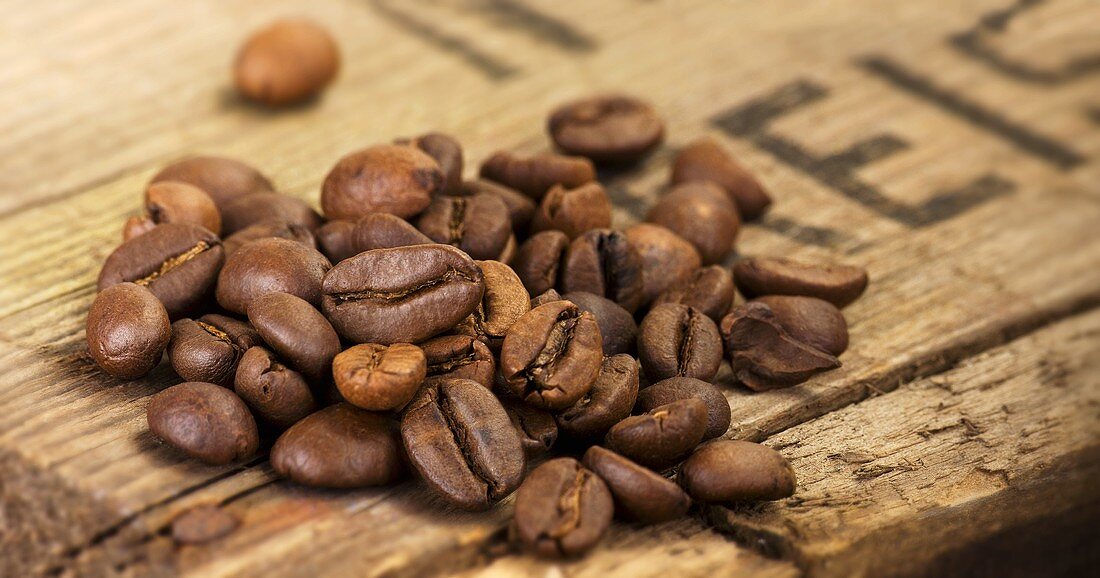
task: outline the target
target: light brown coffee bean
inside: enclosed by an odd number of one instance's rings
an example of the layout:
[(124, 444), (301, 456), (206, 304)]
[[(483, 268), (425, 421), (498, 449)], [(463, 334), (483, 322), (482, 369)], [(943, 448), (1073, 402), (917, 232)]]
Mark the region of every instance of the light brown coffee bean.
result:
[(676, 185), (687, 182), (702, 181), (711, 181), (722, 187), (730, 198), (736, 205), (741, 216), (748, 221), (758, 218), (767, 210), (772, 201), (767, 192), (757, 179), (737, 162), (717, 141), (709, 137), (704, 137), (693, 142), (680, 151), (673, 162), (671, 184)]
[(733, 249), (740, 227), (740, 217), (735, 206), (718, 185), (708, 181), (696, 181), (679, 185), (662, 195), (647, 215), (646, 221), (666, 227), (692, 244), (698, 251), (704, 264), (721, 263)]
[(340, 64), (339, 49), (329, 32), (316, 23), (303, 19), (283, 19), (275, 22), (253, 34), (239, 50), (234, 65), (234, 79), (238, 92), (246, 98), (270, 106), (283, 106), (308, 100), (319, 93), (336, 77)]
[(611, 227), (611, 202), (602, 186), (598, 183), (593, 182), (574, 188), (568, 188), (558, 185), (551, 187), (542, 200), (531, 224), (533, 232), (548, 230), (561, 230), (572, 240), (586, 231), (594, 229), (603, 229)]
[(624, 230), (628, 241), (641, 257), (642, 261), (643, 294), (642, 303), (649, 303), (666, 290), (689, 279), (694, 271), (701, 266), (701, 259), (695, 248), (688, 242), (664, 227), (647, 223), (638, 223)]
[(326, 177), (321, 191), (321, 204), (326, 218), (355, 220), (375, 212), (389, 213), (405, 219), (414, 216), (428, 207), (432, 195), (442, 187), (444, 177), (441, 169), (433, 158), (413, 147), (396, 145), (377, 145), (350, 154), (340, 159)]
[(213, 200), (205, 191), (187, 183), (175, 181), (162, 181), (150, 185), (145, 191), (145, 210), (150, 220), (155, 224), (174, 223), (181, 223), (201, 226), (216, 235), (220, 235), (222, 231), (222, 221), (220, 212)]
[(352, 347), (336, 355), (333, 361), (332, 370), (336, 385), (342, 395), (349, 403), (368, 410), (379, 411), (397, 410), (409, 402), (423, 382), (427, 373), (427, 362), (424, 352), (417, 346), (399, 343), (388, 346), (375, 344), (363, 344)]
[(793, 495), (796, 483), (794, 471), (788, 461), (774, 449), (752, 442), (732, 440), (716, 440), (701, 446), (684, 462), (679, 471), (678, 481), (695, 500), (712, 503), (732, 503), (745, 501), (776, 500)]

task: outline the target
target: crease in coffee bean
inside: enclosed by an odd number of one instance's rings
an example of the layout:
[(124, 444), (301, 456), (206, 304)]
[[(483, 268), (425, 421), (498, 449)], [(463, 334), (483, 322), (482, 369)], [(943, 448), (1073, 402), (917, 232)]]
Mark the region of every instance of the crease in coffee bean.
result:
[(469, 445), (468, 440), (469, 434), (461, 421), (455, 418), (452, 403), (442, 387), (437, 389), (439, 398), (433, 400), (438, 408), (448, 427), (468, 469), (475, 478), (485, 486), (486, 503), (492, 503), (494, 496), (502, 489), (494, 483), (490, 474), (481, 470), (476, 459), (470, 453), (468, 449)]
[(680, 376), (686, 376), (694, 350), (694, 334), (692, 327), (696, 313), (694, 309), (688, 309), (686, 315), (680, 319), (680, 336), (681, 341), (677, 363), (677, 374)]
[(136, 285), (146, 287), (158, 279), (166, 275), (171, 271), (181, 266), (212, 247), (213, 246), (204, 241), (199, 241), (195, 246), (181, 254), (166, 260), (162, 263), (159, 269), (140, 279), (133, 281)]
[(375, 301), (399, 301), (407, 299), (416, 294), (437, 286), (444, 285), (453, 280), (472, 282), (477, 282), (471, 275), (453, 268), (449, 268), (444, 274), (420, 284), (398, 291), (377, 291), (367, 290), (329, 293), (329, 296), (341, 303), (370, 300)]
[(558, 511), (561, 521), (553, 528), (540, 536), (540, 539), (547, 539), (552, 540), (560, 554), (565, 554), (565, 549), (561, 541), (572, 532), (581, 526), (581, 522), (583, 490), (587, 481), (592, 474), (584, 469), (578, 469), (570, 486), (558, 501)]
[(452, 200), (452, 208), (448, 228), (448, 243), (456, 246), (460, 244), (463, 239), (465, 232), (465, 215), (468, 203), (466, 199), (460, 197)]
[(458, 357), (451, 358), (441, 362), (428, 364), (427, 369), (428, 376), (449, 373), (460, 367), (473, 363), (478, 360), (476, 352), (471, 350), (470, 352)]
[(575, 328), (580, 319), (579, 315), (572, 315), (569, 310), (565, 310), (559, 316), (546, 341), (546, 345), (542, 349), (531, 364), (523, 370), (526, 381), (524, 397), (560, 388), (560, 387), (547, 385), (542, 378), (546, 374), (552, 373), (554, 364), (564, 353), (572, 339)]

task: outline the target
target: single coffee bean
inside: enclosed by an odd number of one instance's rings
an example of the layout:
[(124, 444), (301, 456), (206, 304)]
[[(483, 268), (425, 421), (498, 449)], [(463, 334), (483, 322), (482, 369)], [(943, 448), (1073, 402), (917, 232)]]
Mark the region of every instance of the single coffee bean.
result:
[(713, 138), (705, 137), (693, 142), (680, 151), (673, 162), (671, 181), (672, 185), (696, 181), (711, 181), (722, 187), (731, 200), (735, 203), (741, 216), (746, 220), (754, 220), (763, 214), (772, 202), (767, 192), (757, 179), (733, 159), (731, 155)]
[(735, 206), (718, 185), (709, 181), (697, 181), (680, 184), (662, 196), (646, 216), (647, 221), (667, 228), (691, 243), (698, 251), (704, 264), (721, 263), (733, 249), (740, 226), (740, 217)]
[(636, 162), (654, 150), (664, 139), (664, 123), (650, 104), (629, 96), (611, 94), (585, 98), (568, 103), (555, 110), (549, 118), (548, 131), (555, 144), (566, 153), (587, 157), (597, 163), (619, 164)]
[(596, 180), (595, 169), (591, 161), (583, 157), (548, 154), (541, 154), (525, 157), (500, 150), (484, 162), (480, 169), (480, 177), (499, 183), (516, 190), (536, 200), (541, 200), (553, 186), (560, 185), (566, 188), (574, 188)]
[(355, 222), (344, 220), (332, 220), (319, 227), (316, 231), (317, 242), (321, 251), (331, 263), (337, 263), (358, 253), (355, 247), (353, 234), (356, 226)]
[(282, 238), (297, 242), (312, 249), (317, 249), (317, 242), (314, 235), (304, 226), (297, 224), (292, 224), (280, 219), (259, 222), (234, 233), (223, 241), (226, 260), (241, 247), (248, 243), (261, 239), (272, 238)]
[(411, 224), (399, 217), (385, 213), (373, 213), (364, 217), (357, 222), (353, 234), (353, 243), (356, 253), (371, 250), (416, 245), (434, 244), (432, 240), (418, 230)]
[(385, 415), (360, 409), (346, 403), (338, 403), (309, 415), (284, 432), (275, 443), (270, 453), (270, 462), (276, 473), (301, 485), (332, 488), (353, 488), (388, 485), (400, 479), (405, 473), (399, 436), (396, 422)]
[(558, 293), (555, 289), (550, 289), (537, 296), (532, 298), (531, 303), (531, 309), (550, 302), (564, 300), (563, 296)]
[(560, 265), (570, 245), (569, 237), (561, 231), (551, 230), (535, 234), (521, 245), (514, 261), (513, 267), (530, 294), (537, 295), (554, 288), (558, 284)]
[(196, 319), (181, 319), (172, 324), (172, 339), (168, 347), (168, 357), (176, 373), (186, 381), (199, 381), (232, 387), (239, 360), (249, 348), (264, 343), (259, 334), (250, 324), (224, 315), (209, 314)]
[(455, 332), (476, 337), (497, 349), (509, 328), (530, 309), (530, 297), (516, 273), (506, 264), (496, 261), (487, 260), (476, 262), (484, 274), (485, 291), (482, 299), (476, 310), (456, 327)]
[(516, 489), (524, 477), (525, 457), (519, 436), (503, 407), (490, 390), (470, 380), (446, 379), (428, 381), (402, 414), (401, 433), (409, 459), (432, 490), (454, 505), (469, 510), (484, 510)]
[(776, 500), (793, 495), (796, 484), (794, 471), (787, 460), (775, 450), (757, 443), (734, 440), (716, 440), (701, 446), (684, 462), (679, 471), (678, 480), (691, 497), (701, 502), (718, 503), (729, 503), (745, 501)]
[(608, 229), (595, 229), (584, 233), (571, 242), (562, 267), (560, 283), (563, 290), (570, 293), (587, 292), (611, 299), (632, 314), (643, 302), (643, 264), (641, 256), (631, 245), (624, 232)]
[(601, 366), (600, 373), (590, 390), (577, 402), (557, 415), (557, 422), (562, 432), (577, 440), (588, 440), (600, 438), (613, 426), (630, 415), (639, 391), (639, 375), (637, 363), (631, 355), (619, 354), (605, 358)]
[(584, 396), (592, 386), (598, 376), (603, 356), (600, 331), (593, 316), (567, 301), (558, 301), (545, 304), (528, 312), (512, 326), (505, 337), (500, 356), (502, 374), (512, 392), (528, 404), (545, 409), (558, 410), (571, 406)]
[(847, 349), (849, 341), (847, 325), (842, 313), (832, 304), (817, 298), (781, 295), (769, 295), (752, 300), (763, 303), (771, 309), (779, 324), (795, 339), (834, 356), (839, 356)]
[(798, 295), (822, 299), (842, 308), (857, 299), (866, 289), (868, 282), (867, 272), (860, 267), (841, 265), (815, 265), (782, 258), (757, 257), (743, 259), (734, 266), (733, 272), (738, 289), (748, 298), (766, 295)]
[(535, 468), (520, 487), (516, 497), (512, 533), (525, 549), (539, 556), (550, 558), (563, 558), (579, 556), (595, 547), (609, 529), (614, 510), (614, 502), (606, 485), (599, 477), (572, 458), (564, 457), (548, 461)]
[(674, 233), (661, 226), (645, 223), (639, 223), (624, 230), (628, 240), (641, 257), (642, 261), (643, 294), (642, 303), (649, 303), (666, 290), (689, 279), (694, 271), (701, 266), (701, 257), (692, 245)]
[(402, 218), (412, 217), (427, 208), (431, 201), (431, 196), (443, 187), (444, 175), (436, 161), (416, 148), (397, 145), (378, 145), (355, 152), (342, 158), (327, 175), (322, 187), (321, 204), (326, 218), (355, 220), (375, 212), (389, 213)]
[(644, 414), (626, 418), (611, 428), (607, 434), (605, 444), (608, 448), (647, 467), (657, 470), (671, 466), (688, 454), (701, 442), (708, 423), (706, 404), (697, 398), (691, 397), (660, 406)]
[(639, 327), (638, 354), (647, 378), (652, 382), (676, 376), (691, 377), (708, 381), (716, 375), (722, 360), (723, 352), (723, 341), (717, 325), (708, 317), (688, 306), (677, 304), (665, 304), (654, 307), (646, 316)]
[(389, 344), (402, 342), (417, 343), (451, 328), (474, 311), (481, 301), (484, 289), (482, 270), (465, 253), (447, 245), (419, 245), (366, 251), (337, 264), (324, 278), (323, 310), (341, 336), (353, 342)]
[(568, 188), (558, 185), (551, 188), (542, 199), (531, 225), (533, 232), (553, 229), (562, 231), (571, 239), (575, 238), (586, 231), (593, 229), (607, 228), (611, 226), (611, 202), (602, 186), (598, 183), (593, 182), (574, 188)]
[(586, 292), (573, 292), (565, 294), (564, 299), (573, 302), (583, 311), (587, 311), (594, 316), (601, 333), (604, 355), (613, 355), (632, 352), (636, 343), (638, 327), (632, 315), (625, 309), (611, 300)]
[(457, 195), (462, 194), (462, 177), (464, 165), (463, 151), (459, 142), (454, 138), (448, 135), (440, 133), (429, 133), (412, 139), (398, 139), (394, 144), (407, 145), (417, 148), (432, 157), (441, 168), (444, 179), (439, 192), (445, 195)]
[(720, 330), (725, 340), (727, 351), (735, 378), (748, 388), (760, 391), (796, 385), (819, 373), (840, 367), (841, 363), (836, 357), (792, 337), (781, 325), (768, 305), (758, 302), (752, 302), (734, 308), (722, 321)]
[(164, 305), (170, 317), (178, 318), (198, 309), (209, 300), (224, 259), (221, 243), (217, 236), (202, 227), (186, 224), (164, 224), (156, 227), (147, 233), (123, 243), (108, 257), (100, 273), (97, 286), (100, 291), (118, 283), (131, 282), (149, 289)]
[(230, 534), (240, 525), (240, 521), (237, 517), (215, 504), (202, 504), (190, 508), (174, 518), (171, 525), (172, 538), (176, 543), (193, 545), (209, 543)]
[(272, 192), (276, 189), (270, 180), (256, 169), (238, 160), (212, 156), (197, 156), (180, 160), (164, 168), (151, 179), (151, 183), (166, 181), (175, 181), (190, 184), (201, 189), (211, 197), (219, 208), (236, 198), (255, 192)]
[(146, 216), (131, 216), (124, 224), (122, 235), (123, 242), (128, 241), (149, 231), (158, 225), (153, 220)]
[(312, 305), (299, 297), (288, 293), (274, 292), (258, 296), (249, 303), (247, 310), (248, 317), (266, 343), (312, 384), (320, 384), (330, 379), (334, 357), (341, 351), (340, 340), (329, 321)]
[(88, 348), (92, 358), (101, 369), (112, 376), (124, 379), (136, 379), (147, 374), (158, 364), (171, 336), (171, 328), (168, 314), (161, 302), (147, 289), (132, 283), (122, 283), (106, 288), (98, 294), (88, 310), (86, 332)]
[(417, 228), (435, 242), (458, 247), (475, 259), (495, 259), (499, 257), (512, 233), (510, 219), (507, 208), (501, 200), (488, 194), (458, 196), (436, 195), (429, 206), (417, 219)]
[(300, 103), (315, 97), (334, 79), (340, 66), (340, 53), (335, 41), (326, 29), (306, 19), (283, 19), (255, 32), (242, 46), (234, 61), (234, 82), (239, 93), (247, 99), (269, 106), (283, 106)]
[(514, 400), (502, 400), (502, 404), (518, 433), (525, 452), (528, 457), (534, 457), (546, 453), (556, 442), (558, 435), (558, 428), (553, 415), (545, 411)]
[(243, 401), (233, 391), (218, 385), (200, 382), (186, 382), (168, 388), (152, 396), (147, 407), (147, 419), (150, 430), (156, 437), (173, 447), (208, 464), (219, 465), (226, 464), (254, 455), (258, 448), (259, 438), (256, 422)]
[(504, 203), (508, 210), (513, 230), (521, 233), (526, 231), (537, 209), (536, 203), (529, 197), (511, 188), (495, 182), (483, 179), (464, 181), (462, 188), (462, 194), (469, 196), (480, 194), (487, 194), (497, 197)]
[(427, 361), (424, 352), (415, 345), (399, 343), (388, 346), (375, 344), (360, 344), (339, 353), (332, 362), (332, 370), (337, 388), (348, 402), (361, 408), (376, 411), (398, 410), (410, 401), (426, 377)]
[(261, 420), (279, 430), (285, 430), (316, 410), (318, 404), (310, 386), (302, 375), (280, 362), (272, 352), (261, 346), (253, 346), (246, 351), (238, 364), (234, 380), (234, 390)]
[(703, 438), (705, 440), (721, 436), (727, 432), (731, 423), (731, 410), (729, 402), (718, 387), (708, 382), (688, 377), (672, 377), (658, 382), (640, 391), (634, 409), (638, 412), (648, 412), (660, 406), (691, 397), (699, 399), (705, 403), (707, 408), (707, 423)]
[(250, 303), (256, 298), (269, 293), (283, 292), (297, 296), (316, 306), (321, 300), (322, 280), (331, 267), (329, 261), (317, 250), (291, 240), (279, 238), (265, 238), (248, 243), (236, 250), (226, 262), (217, 278), (216, 296), (219, 305), (230, 312), (245, 314)]
[(171, 181), (163, 181), (149, 185), (145, 193), (145, 211), (154, 224), (178, 223), (198, 225), (217, 235), (222, 233), (222, 222), (219, 210), (211, 197), (201, 189), (187, 183)]
[(677, 303), (693, 307), (718, 323), (733, 304), (735, 289), (732, 276), (729, 270), (721, 266), (712, 265), (697, 269), (686, 279), (670, 287), (658, 296), (653, 305)]
[(448, 378), (473, 380), (487, 388), (492, 388), (496, 372), (496, 364), (488, 346), (474, 337), (465, 335), (446, 335), (433, 338), (421, 343), (420, 347), (426, 356), (427, 370), (427, 379), (441, 379)]
[(262, 192), (245, 195), (230, 201), (221, 207), (222, 225), (225, 233), (231, 234), (258, 223), (275, 220), (297, 225), (312, 231), (320, 227), (324, 221), (316, 211), (303, 200), (283, 194)]
[(691, 499), (677, 484), (655, 472), (639, 465), (616, 453), (599, 446), (591, 446), (583, 456), (583, 465), (592, 471), (606, 483), (614, 499), (616, 509), (625, 518), (647, 524), (652, 524), (676, 519), (685, 516), (691, 504)]

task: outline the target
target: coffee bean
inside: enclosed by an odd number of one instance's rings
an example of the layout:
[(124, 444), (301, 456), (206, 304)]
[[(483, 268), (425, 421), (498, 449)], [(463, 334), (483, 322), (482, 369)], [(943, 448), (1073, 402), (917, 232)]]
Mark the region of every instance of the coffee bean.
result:
[(470, 196), (457, 196), (437, 195), (417, 220), (417, 228), (433, 241), (458, 247), (475, 259), (495, 259), (500, 256), (512, 232), (507, 206), (499, 198), (486, 194)]
[(432, 379), (452, 378), (473, 380), (487, 388), (492, 388), (496, 372), (496, 365), (491, 352), (487, 345), (471, 336), (463, 335), (446, 335), (433, 338), (421, 343), (420, 347), (426, 356), (427, 370), (427, 378)]
[(836, 357), (792, 337), (781, 325), (775, 315), (765, 303), (751, 302), (745, 305), (736, 307), (722, 320), (721, 329), (735, 378), (744, 385), (756, 391), (760, 391), (796, 385), (821, 372), (840, 367), (841, 363)]
[(531, 303), (531, 309), (550, 302), (564, 300), (563, 296), (558, 293), (555, 289), (550, 289), (537, 296), (532, 298)]
[(252, 300), (268, 293), (282, 292), (297, 296), (316, 306), (320, 301), (322, 280), (332, 265), (320, 252), (295, 241), (279, 238), (265, 238), (248, 243), (241, 247), (227, 260), (218, 277), (216, 294), (219, 305), (230, 312), (244, 314)]
[(497, 260), (505, 264), (511, 265), (518, 251), (518, 242), (515, 234), (510, 234), (505, 246)]
[(354, 222), (346, 220), (332, 220), (319, 227), (316, 231), (317, 242), (321, 251), (331, 263), (337, 263), (358, 253), (355, 247), (353, 234), (356, 226)]
[(338, 263), (324, 278), (323, 310), (341, 336), (357, 343), (374, 343), (389, 344), (401, 342), (416, 343), (450, 329), (475, 310), (481, 300), (484, 289), (483, 275), (473, 260), (457, 249), (443, 245), (420, 245), (367, 251)]
[(543, 198), (531, 224), (532, 232), (548, 230), (560, 230), (572, 239), (591, 229), (607, 228), (611, 226), (611, 202), (600, 183), (592, 182), (575, 188), (569, 188), (559, 185), (550, 188)]
[(101, 369), (112, 376), (124, 379), (136, 379), (147, 374), (158, 364), (171, 336), (171, 330), (168, 314), (161, 302), (147, 289), (132, 283), (122, 283), (106, 288), (98, 294), (88, 310), (86, 332), (88, 348), (92, 358)]
[(182, 319), (172, 324), (172, 339), (168, 347), (168, 357), (176, 373), (185, 380), (213, 383), (227, 387), (232, 387), (239, 360), (249, 348), (263, 343), (259, 334), (250, 324), (223, 315), (209, 314), (196, 319)]
[(427, 361), (424, 352), (415, 345), (399, 343), (388, 346), (375, 344), (360, 344), (339, 353), (332, 362), (332, 370), (337, 388), (348, 402), (362, 408), (375, 411), (398, 410), (410, 401), (426, 377)]
[(384, 213), (372, 213), (357, 221), (352, 235), (355, 252), (406, 246), (434, 244), (434, 242), (411, 224), (399, 217)]
[(598, 376), (603, 355), (600, 332), (593, 316), (567, 301), (558, 301), (545, 304), (528, 312), (512, 326), (505, 337), (500, 356), (502, 374), (510, 390), (529, 404), (545, 409), (560, 410), (573, 405), (590, 389)]
[(583, 465), (592, 471), (606, 483), (614, 499), (616, 510), (625, 518), (647, 524), (658, 523), (684, 517), (691, 504), (691, 499), (677, 484), (653, 471), (639, 465), (620, 455), (599, 446), (591, 446), (583, 456)]
[(611, 300), (586, 292), (573, 292), (565, 294), (564, 298), (574, 303), (583, 311), (587, 311), (593, 315), (600, 329), (604, 354), (609, 355), (632, 352), (636, 342), (638, 327), (632, 315), (625, 309)]
[(234, 379), (234, 390), (251, 409), (259, 419), (279, 430), (285, 430), (316, 410), (318, 404), (310, 387), (301, 374), (286, 366), (278, 360), (272, 352), (261, 346), (253, 346), (245, 352), (238, 363)]
[(240, 524), (239, 519), (215, 504), (201, 504), (185, 511), (173, 519), (171, 526), (172, 539), (179, 544), (195, 545), (208, 543), (226, 536), (234, 531)]
[(455, 332), (473, 336), (498, 349), (501, 341), (509, 328), (530, 309), (530, 297), (516, 273), (509, 266), (497, 261), (478, 261), (477, 264), (484, 274), (485, 291), (482, 299), (476, 310), (456, 328)]
[(317, 242), (314, 235), (304, 226), (297, 224), (291, 224), (279, 219), (260, 222), (245, 228), (232, 234), (223, 241), (226, 260), (241, 247), (248, 243), (261, 239), (272, 238), (282, 238), (297, 242), (312, 249), (317, 249)]
[(145, 191), (145, 211), (154, 224), (175, 223), (190, 224), (200, 226), (217, 235), (222, 233), (222, 222), (219, 210), (211, 197), (201, 189), (187, 183), (171, 181), (152, 183)]
[(647, 215), (646, 220), (669, 229), (689, 242), (698, 250), (704, 264), (721, 263), (733, 249), (740, 226), (740, 217), (735, 206), (719, 186), (709, 181), (685, 182), (661, 196)]
[(729, 270), (717, 265), (698, 268), (689, 277), (670, 287), (658, 296), (653, 304), (677, 303), (693, 307), (709, 317), (717, 323), (727, 313), (733, 302), (735, 290), (732, 276)]
[(771, 199), (767, 192), (755, 177), (734, 160), (730, 154), (713, 138), (705, 137), (693, 142), (680, 151), (673, 162), (671, 184), (676, 185), (687, 182), (702, 181), (711, 181), (723, 188), (729, 197), (736, 205), (741, 216), (746, 220), (753, 220), (761, 216), (771, 204)]
[(514, 231), (522, 233), (526, 231), (537, 209), (536, 203), (529, 197), (509, 187), (487, 180), (479, 179), (464, 182), (462, 188), (462, 194), (469, 196), (480, 194), (487, 194), (497, 197), (504, 203), (508, 210), (511, 223)]
[(141, 235), (149, 231), (157, 225), (153, 220), (146, 216), (134, 216), (127, 219), (123, 226), (122, 237), (123, 242), (128, 241), (133, 238)]
[(796, 484), (795, 475), (788, 461), (776, 451), (760, 444), (745, 441), (727, 440), (716, 440), (701, 446), (684, 462), (679, 471), (678, 480), (691, 497), (701, 502), (720, 503), (780, 499), (793, 495)]
[(216, 235), (198, 226), (186, 224), (164, 224), (156, 227), (147, 233), (123, 243), (108, 257), (100, 273), (97, 285), (99, 290), (124, 282), (131, 282), (149, 289), (164, 305), (171, 317), (178, 318), (198, 309), (209, 299), (224, 259), (221, 243)]
[(383, 414), (363, 410), (346, 403), (338, 403), (307, 416), (283, 433), (274, 444), (270, 453), (270, 462), (276, 473), (301, 485), (332, 488), (353, 488), (388, 485), (400, 479), (405, 472), (402, 455), (402, 447), (395, 421)]
[(752, 301), (766, 304), (771, 309), (778, 322), (791, 337), (834, 356), (838, 356), (847, 349), (849, 341), (847, 325), (842, 312), (829, 302), (810, 297), (778, 295), (771, 295), (757, 298)]
[(649, 303), (669, 288), (684, 282), (689, 279), (694, 271), (701, 266), (701, 257), (692, 245), (674, 233), (663, 227), (647, 223), (639, 223), (625, 229), (626, 237), (642, 259), (643, 294), (642, 303)]
[(591, 161), (583, 157), (548, 154), (541, 154), (525, 157), (501, 150), (493, 155), (483, 163), (480, 169), (480, 177), (505, 185), (520, 192), (536, 200), (541, 200), (553, 186), (560, 185), (566, 188), (575, 188), (595, 180), (597, 175)]
[(248, 317), (266, 343), (312, 384), (320, 384), (330, 379), (334, 357), (340, 352), (340, 340), (329, 321), (310, 303), (292, 294), (276, 292), (259, 295), (249, 303), (247, 310)]
[(258, 223), (275, 220), (297, 225), (311, 231), (320, 227), (324, 222), (320, 215), (306, 202), (297, 198), (277, 193), (260, 192), (248, 194), (232, 200), (221, 207), (222, 226), (225, 234), (231, 234)]
[(516, 489), (524, 476), (525, 459), (519, 436), (504, 409), (492, 392), (476, 382), (460, 379), (446, 379), (428, 381), (402, 414), (401, 433), (409, 459), (432, 490), (454, 505), (468, 510), (484, 510)]
[(439, 192), (445, 195), (457, 195), (462, 194), (462, 177), (464, 165), (463, 151), (459, 142), (451, 136), (440, 133), (429, 133), (412, 139), (398, 139), (394, 144), (408, 145), (417, 148), (432, 157), (440, 167), (444, 176), (444, 180)]
[(340, 66), (340, 53), (335, 41), (326, 29), (306, 19), (283, 19), (273, 23), (250, 36), (237, 54), (234, 64), (234, 80), (237, 90), (243, 97), (268, 106), (283, 106), (300, 103), (316, 96), (334, 79)]
[(690, 397), (657, 407), (644, 414), (626, 418), (611, 428), (607, 434), (605, 444), (608, 448), (647, 467), (657, 470), (671, 466), (688, 454), (703, 438), (708, 423), (707, 406), (702, 400)]
[(502, 400), (502, 403), (518, 434), (526, 455), (532, 457), (541, 455), (548, 451), (554, 444), (558, 436), (558, 428), (553, 415), (545, 411), (514, 400)]
[(231, 200), (254, 192), (274, 192), (274, 186), (269, 179), (253, 167), (234, 159), (211, 156), (197, 156), (180, 160), (164, 168), (151, 179), (151, 183), (166, 181), (177, 181), (193, 185), (201, 189), (211, 197), (218, 207), (223, 207)]
[(664, 124), (652, 106), (640, 100), (626, 95), (608, 94), (581, 99), (565, 104), (554, 111), (549, 118), (548, 131), (555, 144), (566, 153), (583, 156), (602, 164), (619, 164), (636, 162), (654, 150), (664, 139)]
[(646, 316), (639, 327), (638, 354), (647, 378), (654, 381), (676, 376), (691, 377), (708, 381), (716, 375), (723, 357), (723, 341), (717, 325), (708, 317), (688, 306), (677, 304), (664, 304), (653, 308)]
[(558, 282), (560, 266), (570, 245), (569, 237), (561, 231), (552, 230), (538, 233), (532, 236), (521, 245), (514, 261), (513, 267), (530, 294), (537, 295), (554, 288)]
[(557, 423), (562, 431), (575, 439), (588, 440), (600, 438), (613, 426), (623, 419), (630, 415), (639, 391), (639, 375), (637, 363), (632, 356), (620, 354), (604, 358), (600, 372), (591, 389), (577, 402), (557, 415)]
[(738, 289), (748, 298), (764, 295), (798, 295), (822, 299), (842, 308), (857, 299), (866, 289), (868, 282), (867, 272), (860, 267), (841, 265), (814, 265), (781, 258), (758, 257), (743, 259), (735, 265), (733, 271)]
[(376, 145), (345, 156), (332, 168), (322, 185), (321, 204), (326, 218), (355, 220), (375, 212), (389, 213), (402, 218), (412, 217), (427, 208), (431, 201), (431, 196), (443, 187), (444, 175), (436, 161), (416, 148), (397, 145)]
[(152, 396), (147, 408), (147, 418), (150, 431), (159, 439), (190, 456), (209, 464), (221, 465), (252, 456), (258, 450), (259, 440), (256, 422), (245, 404), (234, 392), (218, 385), (200, 382), (186, 382), (168, 388)]
[(560, 283), (563, 290), (570, 293), (586, 292), (610, 299), (632, 313), (643, 303), (643, 264), (641, 256), (631, 245), (624, 232), (608, 229), (595, 229), (584, 233), (571, 242), (562, 267)]
[(614, 510), (612, 497), (606, 485), (599, 477), (572, 458), (562, 457), (545, 462), (532, 471), (517, 492), (512, 532), (525, 549), (539, 556), (551, 558), (576, 557), (594, 548), (609, 529)]
[(703, 439), (711, 439), (725, 434), (731, 425), (731, 410), (729, 402), (718, 387), (708, 382), (688, 377), (673, 377), (658, 382), (640, 391), (634, 409), (638, 412), (648, 412), (660, 406), (691, 397), (699, 399), (705, 403), (707, 408), (707, 424)]

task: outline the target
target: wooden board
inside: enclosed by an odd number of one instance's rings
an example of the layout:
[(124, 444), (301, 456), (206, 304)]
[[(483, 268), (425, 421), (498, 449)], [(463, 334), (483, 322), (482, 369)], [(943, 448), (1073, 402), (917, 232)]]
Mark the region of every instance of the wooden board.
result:
[[(959, 551), (992, 552), (1044, 513), (1010, 507), (1022, 496), (1056, 496), (1059, 506), (1041, 519), (1066, 518), (1067, 532), (1082, 526), (1068, 512), (1088, 502), (1072, 481), (1093, 472), (1095, 401), (1084, 386), (1096, 384), (1094, 309), (1100, 301), (1100, 42), (1088, 24), (1100, 17), (1095, 2), (982, 0), (952, 6), (919, 4), (887, 11), (871, 0), (746, 2), (439, 0), (414, 6), (392, 0), (324, 0), (314, 3), (121, 0), (8, 7), (0, 33), (0, 159), (0, 235), (0, 486), (0, 575), (192, 572), (204, 576), (333, 574), (412, 575), (465, 571), (481, 575), (561, 571), (573, 575), (680, 568), (697, 575), (886, 573), (891, 554), (921, 552), (906, 572), (930, 572), (956, 554), (910, 538), (973, 515), (990, 515), (982, 530), (950, 541)], [(644, 529), (617, 525), (610, 540), (588, 559), (557, 568), (501, 551), (510, 504), (478, 516), (445, 511), (418, 486), (341, 493), (304, 490), (275, 480), (264, 460), (218, 468), (193, 464), (161, 446), (145, 430), (146, 397), (174, 381), (167, 367), (138, 382), (118, 383), (99, 374), (84, 353), (83, 322), (102, 260), (116, 244), (123, 219), (139, 210), (140, 193), (149, 176), (171, 158), (201, 152), (234, 155), (260, 166), (284, 191), (314, 201), (323, 174), (341, 154), (366, 144), (437, 128), (461, 136), (473, 171), (496, 148), (543, 151), (545, 112), (565, 98), (600, 89), (631, 91), (653, 101), (669, 121), (669, 143), (634, 172), (601, 174), (618, 205), (617, 224), (637, 219), (664, 184), (674, 149), (703, 133), (720, 138), (775, 193), (775, 210), (741, 234), (740, 252), (848, 260), (868, 267), (873, 283), (866, 297), (847, 309), (853, 344), (842, 369), (792, 389), (755, 395), (726, 384), (735, 417), (730, 437), (770, 440), (794, 459), (806, 485), (789, 501), (753, 514), (712, 509), (702, 518), (742, 542), (727, 541), (697, 520)], [(338, 83), (317, 103), (276, 114), (237, 101), (227, 86), (227, 64), (246, 31), (282, 14), (304, 12), (333, 29), (347, 60)], [(904, 433), (940, 427), (927, 384), (977, 366), (1030, 416), (1049, 416), (1060, 424), (1044, 448), (988, 479), (952, 479), (976, 458), (949, 445), (966, 427), (931, 436), (944, 442), (910, 449)], [(219, 502), (243, 518), (243, 527), (215, 545), (178, 548), (165, 535), (170, 519), (193, 504)], [(1028, 354), (1039, 347), (1064, 359), (1068, 393), (1050, 407), (1028, 387), (1045, 375), (1033, 365), (986, 362), (987, 356)], [(887, 466), (926, 450), (929, 468), (974, 491), (953, 494), (904, 469), (885, 472), (827, 457), (857, 443)], [(1009, 460), (1017, 449), (1007, 425), (984, 433), (991, 459)], [(978, 416), (993, 406), (981, 387), (963, 386), (951, 398)], [(835, 520), (844, 520), (849, 533), (829, 542)], [(881, 531), (907, 547), (867, 538)], [(783, 445), (813, 437), (814, 446)], [(772, 562), (744, 544), (781, 558)]]

